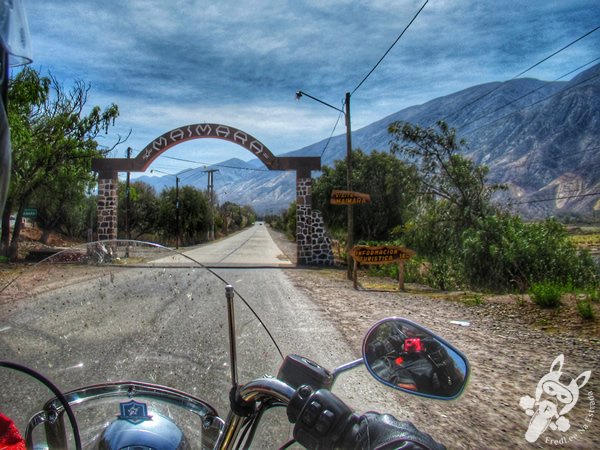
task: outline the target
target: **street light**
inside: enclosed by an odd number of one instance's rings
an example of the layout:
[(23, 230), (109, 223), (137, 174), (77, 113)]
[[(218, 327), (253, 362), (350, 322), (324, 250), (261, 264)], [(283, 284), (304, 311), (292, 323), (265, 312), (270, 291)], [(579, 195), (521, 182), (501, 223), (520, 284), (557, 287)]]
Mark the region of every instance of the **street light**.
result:
[[(308, 97), (324, 105), (340, 112), (345, 115), (346, 135), (346, 160), (347, 172), (346, 176), (347, 180), (347, 190), (352, 191), (352, 159), (351, 154), (352, 150), (351, 131), (350, 100), (351, 95), (348, 91), (345, 95), (344, 110), (336, 107), (313, 96), (302, 91), (296, 91), (296, 98), (298, 100), (304, 96)], [(347, 243), (346, 247), (347, 253), (347, 275), (348, 279), (352, 279), (353, 266), (350, 251), (352, 249), (354, 242), (354, 234), (353, 205), (347, 205)]]
[(158, 170), (159, 169), (151, 169), (151, 173), (155, 172), (160, 173), (171, 176), (175, 176), (176, 180), (176, 239), (176, 249), (178, 249), (180, 241), (180, 214), (179, 191), (179, 182), (180, 180), (179, 175), (194, 169), (190, 168), (175, 174), (173, 174)]

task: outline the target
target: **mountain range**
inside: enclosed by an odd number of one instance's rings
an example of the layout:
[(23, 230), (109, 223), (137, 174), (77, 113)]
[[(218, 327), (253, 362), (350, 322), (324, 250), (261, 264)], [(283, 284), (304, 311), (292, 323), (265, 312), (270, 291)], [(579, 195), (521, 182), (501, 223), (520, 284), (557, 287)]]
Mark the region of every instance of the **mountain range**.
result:
[[(505, 183), (508, 188), (497, 201), (510, 207), (525, 218), (543, 218), (548, 216), (573, 214), (591, 216), (600, 209), (600, 103), (600, 63), (580, 73), (569, 81), (545, 81), (528, 78), (482, 84), (399, 111), (352, 133), (353, 148), (359, 148), (368, 153), (373, 150), (388, 151), (390, 138), (387, 128), (393, 121), (405, 121), (424, 126), (432, 126), (439, 120), (445, 120), (467, 143), (465, 156), (490, 167), (489, 182)], [(295, 200), (295, 173), (268, 171), (257, 158), (247, 161), (232, 159), (209, 167), (220, 171), (214, 176), (214, 187), (219, 203), (227, 201), (250, 205), (259, 213), (278, 213)], [(344, 159), (346, 154), (345, 133), (280, 156), (309, 156), (322, 155), (322, 164), (331, 166), (335, 160)], [(207, 185), (206, 167), (185, 173), (186, 182), (205, 190)], [(159, 190), (174, 183), (173, 177), (153, 177), (143, 176), (136, 179), (149, 183)]]

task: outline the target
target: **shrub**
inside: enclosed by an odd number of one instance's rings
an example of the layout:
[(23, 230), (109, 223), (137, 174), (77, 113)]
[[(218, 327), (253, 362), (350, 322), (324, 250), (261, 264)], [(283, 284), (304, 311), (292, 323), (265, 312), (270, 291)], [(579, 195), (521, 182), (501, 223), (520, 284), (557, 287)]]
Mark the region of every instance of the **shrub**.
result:
[(580, 252), (569, 239), (563, 226), (554, 220), (531, 224), (524, 223), (519, 217), (506, 214), (498, 214), (480, 219), (476, 226), (464, 232), (462, 253), (466, 279), (474, 286), (495, 289), (503, 289), (510, 288), (524, 291), (535, 283), (550, 281), (564, 285), (569, 284), (575, 287), (584, 287), (596, 284), (598, 277), (598, 269), (589, 254)]
[(537, 283), (531, 286), (530, 291), (533, 301), (538, 305), (544, 308), (553, 308), (559, 306), (563, 291), (561, 287), (554, 283), (548, 282), (543, 282), (541, 283)]
[(466, 306), (479, 306), (485, 304), (485, 300), (481, 294), (472, 294), (472, 295), (464, 299), (463, 302)]
[(592, 306), (590, 302), (586, 300), (581, 300), (577, 302), (577, 308), (582, 318), (586, 320), (594, 320), (595, 316)]

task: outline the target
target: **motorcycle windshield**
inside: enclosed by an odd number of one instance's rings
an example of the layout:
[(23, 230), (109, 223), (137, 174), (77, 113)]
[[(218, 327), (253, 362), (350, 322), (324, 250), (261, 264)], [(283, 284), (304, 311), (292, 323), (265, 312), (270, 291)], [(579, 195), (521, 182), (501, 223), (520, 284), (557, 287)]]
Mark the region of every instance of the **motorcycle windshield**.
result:
[[(183, 431), (188, 441), (202, 439), (202, 445), (191, 443), (192, 448), (211, 446), (206, 437), (188, 436), (203, 433), (213, 441), (219, 433), (219, 421), (214, 417), (217, 411), (226, 416), (229, 406), (232, 362), (230, 352), (226, 287), (227, 283), (249, 285), (250, 275), (227, 269), (209, 269), (184, 255), (157, 245), (130, 240), (91, 243), (56, 254), (26, 270), (0, 292), (0, 359), (13, 361), (38, 371), (54, 382), (73, 404), (84, 448), (95, 448), (109, 425), (118, 417), (133, 423), (152, 416), (168, 419), (166, 427), (172, 422)], [(245, 297), (243, 287), (233, 295), (238, 377), (240, 383), (269, 374), (275, 374), (283, 358), (268, 331), (252, 311), (260, 305)], [(46, 405), (46, 414), (35, 416), (54, 395), (30, 377), (10, 369), (0, 368), (0, 412), (12, 418), (24, 435), (30, 418), (46, 423), (50, 420), (47, 412), (53, 404)], [(128, 416), (128, 407), (138, 410), (140, 417)], [(191, 424), (183, 424), (185, 414), (193, 416)], [(169, 390), (155, 389), (155, 384), (173, 388)]]

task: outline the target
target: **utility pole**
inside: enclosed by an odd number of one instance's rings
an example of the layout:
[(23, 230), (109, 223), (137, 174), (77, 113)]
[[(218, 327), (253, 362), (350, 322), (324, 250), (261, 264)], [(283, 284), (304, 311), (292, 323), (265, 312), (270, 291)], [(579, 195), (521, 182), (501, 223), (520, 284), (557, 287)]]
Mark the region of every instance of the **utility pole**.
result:
[[(130, 204), (130, 173), (131, 172), (127, 171), (126, 184), (126, 202), (125, 221), (126, 239), (131, 240), (130, 226), (129, 222)], [(127, 157), (128, 161), (131, 157), (131, 153), (132, 151), (131, 147), (127, 147)], [(130, 244), (126, 245), (125, 256), (127, 259), (129, 256), (129, 245)]]
[[(347, 190), (351, 192), (352, 186), (352, 158), (351, 153), (352, 149), (351, 130), (350, 99), (351, 93), (347, 92), (345, 96), (344, 110), (340, 109), (309, 94), (303, 91), (296, 91), (296, 98), (299, 100), (302, 96), (306, 96), (324, 105), (340, 112), (345, 115), (346, 135), (346, 140), (347, 146), (346, 150), (347, 182)], [(354, 243), (354, 222), (353, 205), (347, 205), (347, 241), (346, 245), (347, 257), (347, 276), (349, 280), (353, 279), (353, 262), (350, 253)]]
[[(347, 179), (347, 190), (352, 192), (352, 150), (351, 127), (350, 104), (350, 99), (351, 95), (348, 91), (345, 96), (345, 110), (346, 132), (346, 137), (347, 147), (346, 151)], [(347, 254), (347, 279), (353, 279), (353, 261), (350, 252), (354, 244), (354, 222), (353, 205), (349, 204), (347, 207), (347, 244), (346, 248)]]
[(179, 189), (179, 185), (180, 179), (179, 175), (189, 171), (194, 170), (193, 168), (189, 168), (180, 172), (177, 174), (168, 173), (157, 169), (151, 169), (151, 173), (156, 172), (175, 177), (176, 181), (176, 195), (175, 199), (176, 215), (176, 249), (180, 248), (179, 247), (180, 241), (180, 212)]
[[(128, 170), (126, 180), (126, 209), (125, 220), (126, 238), (131, 241), (131, 235), (129, 223), (130, 203), (130, 173)], [(130, 159), (131, 157), (132, 148), (128, 146), (127, 151), (127, 159)]]
[(208, 175), (207, 190), (209, 199), (210, 207), (211, 224), (210, 228), (208, 232), (207, 240), (215, 240), (214, 219), (214, 173), (220, 171), (217, 169), (209, 169), (209, 170), (202, 171)]
[(180, 248), (179, 247), (180, 239), (180, 216), (179, 195), (179, 176), (176, 176), (176, 230), (176, 249)]

